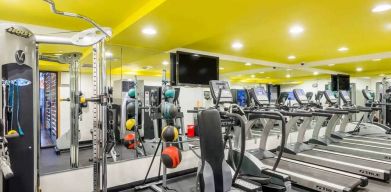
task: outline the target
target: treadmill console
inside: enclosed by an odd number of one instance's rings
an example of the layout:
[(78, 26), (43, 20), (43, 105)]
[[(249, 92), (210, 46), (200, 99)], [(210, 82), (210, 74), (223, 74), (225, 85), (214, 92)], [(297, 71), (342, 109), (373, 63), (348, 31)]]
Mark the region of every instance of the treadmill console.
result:
[(339, 91), (341, 99), (345, 102), (343, 103), (349, 104), (347, 103), (351, 103), (351, 99), (349, 95), (349, 92), (345, 90), (341, 90)]
[(281, 92), (279, 97), (278, 98), (276, 102), (276, 105), (283, 106), (285, 105), (286, 101), (288, 98), (290, 94), (291, 93), (285, 92)]
[(259, 88), (254, 88), (255, 96), (256, 94), (256, 99), (261, 102), (265, 102), (267, 103), (269, 102), (267, 94), (265, 89), (263, 88), (265, 87), (257, 87)]
[(363, 96), (364, 96), (366, 100), (370, 101), (374, 101), (374, 99), (372, 95), (371, 91), (367, 90), (368, 89), (364, 89), (362, 90)]
[(259, 105), (268, 105), (269, 103), (268, 97), (266, 91), (263, 87), (259, 87), (257, 88), (252, 88), (250, 91), (250, 95), (253, 100), (254, 98), (254, 102)]
[(303, 89), (294, 89), (293, 92), (294, 96), (296, 100), (300, 105), (307, 104), (309, 103), (305, 92)]
[(211, 94), (215, 102), (217, 99), (219, 95), (219, 90), (221, 90), (221, 93), (219, 102), (222, 103), (232, 103), (233, 101), (233, 97), (231, 92), (229, 83), (227, 81), (213, 80), (209, 82), (209, 83), (211, 91)]
[(327, 101), (332, 104), (336, 104), (337, 103), (337, 99), (334, 95), (334, 93), (330, 90), (326, 90), (324, 93), (324, 95)]

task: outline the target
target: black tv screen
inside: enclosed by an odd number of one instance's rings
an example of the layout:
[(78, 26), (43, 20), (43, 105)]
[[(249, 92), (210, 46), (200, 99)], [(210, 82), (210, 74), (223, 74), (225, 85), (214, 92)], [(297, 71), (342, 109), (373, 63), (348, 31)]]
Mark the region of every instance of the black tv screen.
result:
[(178, 51), (176, 54), (176, 84), (181, 85), (209, 85), (209, 80), (219, 80), (219, 58), (217, 57), (203, 55)]
[(331, 75), (331, 89), (332, 91), (347, 90), (347, 91), (350, 90), (350, 77), (349, 75), (345, 75), (340, 74), (336, 75)]

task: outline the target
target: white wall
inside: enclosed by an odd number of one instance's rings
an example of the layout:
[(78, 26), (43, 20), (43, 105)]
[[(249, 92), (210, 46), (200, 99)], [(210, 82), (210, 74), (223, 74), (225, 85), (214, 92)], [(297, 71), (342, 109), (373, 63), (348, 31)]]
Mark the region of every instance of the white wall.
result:
[[(80, 137), (81, 137), (80, 141), (92, 140), (92, 137), (90, 131), (93, 127), (93, 120), (92, 105), (93, 104), (89, 103), (88, 107), (83, 109), (83, 112), (81, 120), (79, 123)], [(59, 137), (60, 137), (67, 132), (70, 128), (70, 105), (68, 101), (60, 101), (59, 112), (59, 128), (60, 126)], [(69, 98), (70, 93), (69, 84), (69, 72), (62, 72), (59, 77), (59, 93), (60, 99), (64, 99)], [(80, 78), (81, 82), (80, 89), (87, 98), (91, 98), (93, 94), (92, 85), (92, 75), (88, 74), (81, 74)]]

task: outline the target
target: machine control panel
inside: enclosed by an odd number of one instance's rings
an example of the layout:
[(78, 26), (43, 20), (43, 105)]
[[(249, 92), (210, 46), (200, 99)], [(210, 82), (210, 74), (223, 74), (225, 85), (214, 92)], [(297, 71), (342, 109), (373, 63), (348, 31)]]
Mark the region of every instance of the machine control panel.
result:
[(213, 80), (211, 81), (210, 82), (210, 87), (213, 99), (214, 99), (216, 102), (219, 95), (219, 91), (221, 90), (220, 101), (222, 103), (232, 103), (233, 101), (233, 97), (231, 92), (229, 83), (226, 81)]
[(302, 89), (294, 89), (293, 92), (295, 97), (298, 102), (302, 104), (306, 104), (308, 103), (308, 99), (307, 99), (305, 91)]

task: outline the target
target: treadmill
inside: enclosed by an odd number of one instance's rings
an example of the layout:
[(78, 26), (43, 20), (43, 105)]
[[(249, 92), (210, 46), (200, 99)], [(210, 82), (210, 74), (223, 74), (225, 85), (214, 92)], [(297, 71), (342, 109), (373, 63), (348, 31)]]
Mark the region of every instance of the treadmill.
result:
[(362, 143), (382, 147), (386, 147), (391, 148), (391, 135), (387, 133), (389, 128), (383, 125), (379, 124), (367, 123), (363, 122), (364, 117), (369, 115), (369, 114), (374, 112), (375, 110), (379, 110), (379, 108), (367, 107), (356, 107), (351, 104), (351, 100), (347, 91), (340, 91), (340, 97), (344, 103), (344, 107), (352, 108), (357, 109), (361, 112), (365, 112), (365, 113), (359, 122), (349, 124), (356, 124), (355, 129), (348, 133), (346, 133), (346, 128), (349, 122), (349, 116), (344, 116), (341, 123), (339, 131), (333, 133), (332, 136), (333, 137), (346, 140), (357, 143)]
[[(375, 98), (372, 96), (373, 92), (369, 90), (365, 89), (362, 90), (363, 95), (366, 100), (366, 106), (373, 108), (376, 107), (380, 109), (375, 111), (380, 111), (381, 115), (379, 116), (383, 116), (383, 113), (386, 113), (382, 110), (386, 110), (386, 107), (390, 105), (391, 105), (390, 103), (382, 103), (379, 101), (375, 101)], [(385, 120), (380, 120), (384, 123), (373, 122), (374, 114), (375, 113), (371, 113), (367, 116), (363, 116), (364, 122), (369, 122), (378, 126), (384, 129), (386, 134), (391, 134), (391, 127), (387, 126), (384, 121)]]
[[(282, 155), (287, 158), (304, 162), (339, 170), (377, 179), (387, 181), (390, 179), (391, 162), (382, 162), (371, 159), (362, 158), (350, 155), (322, 150), (314, 150), (312, 145), (308, 145), (304, 143), (305, 132), (311, 124), (314, 117), (325, 117), (327, 118), (332, 116), (331, 114), (322, 112), (316, 112), (298, 111), (292, 112), (281, 112), (290, 117), (286, 127), (286, 135), (289, 136), (290, 131), (297, 123), (299, 119), (304, 118), (298, 129), (298, 138), (296, 142), (284, 145), (285, 153)], [(301, 97), (301, 103), (305, 102), (309, 103), (306, 97), (303, 90), (294, 90), (294, 95), (296, 99), (299, 94)], [(286, 144), (288, 137), (286, 137)], [(255, 91), (254, 94), (258, 94)]]
[[(240, 169), (241, 173), (257, 177), (269, 177), (271, 184), (279, 186), (280, 187), (273, 187), (276, 189), (281, 189), (278, 191), (291, 191), (291, 181), (289, 176), (285, 174), (279, 172), (273, 171), (271, 166), (267, 166), (262, 163), (259, 159), (255, 157), (251, 154), (247, 152), (244, 152), (243, 162)], [(231, 108), (230, 106), (240, 106), (233, 104), (233, 98), (232, 93), (230, 89), (229, 83), (226, 81), (211, 80), (210, 83), (211, 94), (214, 101), (214, 103), (221, 104), (227, 104), (224, 106), (229, 106)], [(229, 164), (233, 162), (238, 161), (239, 153), (240, 151), (236, 149), (232, 149), (228, 155), (231, 158)], [(233, 138), (236, 145), (233, 147), (239, 148), (238, 144), (239, 144), (240, 133), (235, 130), (234, 133), (239, 134)], [(248, 130), (244, 131), (248, 133)]]
[[(369, 183), (367, 177), (362, 176), (328, 168), (282, 157), (276, 170), (281, 173), (289, 175), (293, 183), (302, 187), (318, 191), (326, 191), (340, 192), (353, 191), (360, 186), (365, 186)], [(266, 149), (267, 140), (269, 136), (270, 130), (272, 130), (277, 121), (281, 121), (276, 118), (270, 116), (265, 127), (262, 132), (262, 136), (260, 140), (259, 147), (255, 149), (248, 149), (247, 152), (258, 158), (265, 166), (271, 169), (276, 162), (277, 158), (275, 154)], [(247, 124), (251, 125), (251, 123), (259, 119), (257, 111), (248, 111), (248, 120)], [(261, 87), (250, 90), (254, 95), (254, 92), (265, 92)]]
[[(347, 154), (369, 160), (370, 159), (377, 161), (382, 164), (391, 162), (391, 149), (384, 147), (378, 147), (370, 145), (357, 143), (357, 144), (341, 139), (335, 138), (330, 135), (335, 132), (336, 126), (342, 115), (347, 115), (350, 113), (348, 111), (339, 109), (331, 108), (324, 109), (314, 109), (318, 111), (318, 112), (332, 114), (331, 118), (318, 118), (313, 130), (312, 138), (307, 143), (314, 144), (316, 148), (343, 154)], [(295, 89), (294, 94), (299, 104), (305, 107), (307, 103), (304, 91), (301, 89)], [(325, 129), (325, 135), (322, 137), (319, 136), (323, 124), (327, 119), (327, 125)], [(329, 91), (325, 91), (325, 97), (332, 98), (333, 95), (327, 95)], [(386, 168), (391, 166), (389, 164)]]

